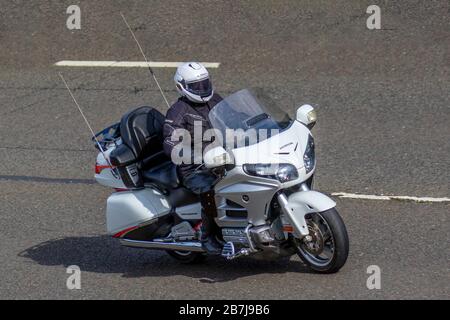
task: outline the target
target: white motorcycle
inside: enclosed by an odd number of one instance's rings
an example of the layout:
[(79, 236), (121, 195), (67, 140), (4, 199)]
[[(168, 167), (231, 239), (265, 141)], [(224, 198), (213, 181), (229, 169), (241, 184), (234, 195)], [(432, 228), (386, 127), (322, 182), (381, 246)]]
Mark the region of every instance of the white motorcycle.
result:
[[(310, 129), (315, 125), (316, 113), (310, 105), (304, 105), (297, 110), (296, 119), (292, 121), (287, 114), (274, 106), (273, 102), (266, 103), (252, 91), (244, 89), (227, 97), (212, 109), (209, 116), (212, 126), (225, 138), (230, 132), (240, 132), (233, 139), (232, 147), (212, 146), (204, 155), (204, 165), (218, 175), (218, 181), (214, 187), (217, 212), (215, 220), (222, 233), (217, 239), (223, 244), (222, 256), (228, 260), (243, 256), (251, 256), (269, 259), (297, 255), (315, 271), (322, 273), (337, 272), (345, 263), (350, 249), (346, 228), (335, 207), (336, 203), (324, 194), (312, 190), (316, 160), (314, 142)], [(182, 262), (189, 263), (201, 261), (207, 256), (200, 243), (201, 209), (198, 197), (182, 186), (178, 180), (176, 167), (162, 150), (162, 129), (164, 118), (157, 110), (149, 107), (142, 107), (125, 114), (120, 122), (95, 135), (101, 150), (97, 157), (95, 178), (99, 184), (116, 189), (108, 199), (106, 212), (108, 233), (119, 239), (122, 245), (130, 247), (165, 250), (173, 257)], [(257, 132), (257, 139), (251, 139), (250, 132)]]

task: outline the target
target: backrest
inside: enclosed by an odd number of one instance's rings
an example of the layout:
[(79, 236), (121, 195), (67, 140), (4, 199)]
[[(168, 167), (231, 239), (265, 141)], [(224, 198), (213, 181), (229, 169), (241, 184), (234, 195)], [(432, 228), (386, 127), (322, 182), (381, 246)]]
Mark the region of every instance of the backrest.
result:
[(157, 110), (147, 106), (143, 106), (129, 112), (122, 117), (120, 124), (120, 131), (123, 143), (127, 145), (132, 151), (138, 161), (141, 161), (163, 153), (163, 125), (166, 118)]

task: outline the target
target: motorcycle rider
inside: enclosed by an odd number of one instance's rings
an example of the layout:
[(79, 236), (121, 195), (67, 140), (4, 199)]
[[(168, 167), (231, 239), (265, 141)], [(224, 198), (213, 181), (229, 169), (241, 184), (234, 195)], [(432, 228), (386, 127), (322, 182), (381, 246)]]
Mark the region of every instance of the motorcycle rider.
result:
[(174, 77), (176, 87), (181, 96), (169, 109), (167, 112), (163, 130), (164, 138), (164, 151), (172, 160), (172, 152), (175, 146), (184, 141), (173, 141), (172, 135), (176, 129), (183, 129), (187, 130), (191, 137), (190, 141), (191, 159), (190, 163), (185, 163), (179, 164), (177, 168), (178, 174), (183, 185), (194, 193), (199, 195), (202, 208), (202, 233), (201, 240), (202, 246), (209, 254), (220, 254), (222, 247), (215, 237), (217, 233), (218, 228), (214, 220), (216, 213), (216, 206), (214, 200), (213, 187), (218, 177), (207, 169), (199, 170), (200, 166), (197, 161), (194, 161), (194, 153), (195, 143), (201, 143), (200, 147), (203, 152), (208, 142), (204, 142), (202, 138), (196, 140), (194, 137), (194, 125), (202, 125), (202, 132), (212, 128), (208, 118), (208, 114), (213, 107), (222, 100), (221, 96), (215, 93), (207, 69), (201, 64), (197, 62), (189, 62), (183, 64), (178, 67)]

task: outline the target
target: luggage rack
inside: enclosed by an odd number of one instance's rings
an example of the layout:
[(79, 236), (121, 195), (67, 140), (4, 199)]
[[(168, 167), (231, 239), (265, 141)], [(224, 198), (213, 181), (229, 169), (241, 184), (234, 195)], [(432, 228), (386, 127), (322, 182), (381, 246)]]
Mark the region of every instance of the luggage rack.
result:
[[(91, 138), (94, 143), (96, 138), (103, 149), (104, 150), (108, 149), (107, 148), (108, 144), (113, 143), (115, 143), (120, 137), (120, 124), (119, 122), (110, 126), (95, 134), (95, 137)], [(99, 146), (95, 142), (95, 146), (99, 151)]]

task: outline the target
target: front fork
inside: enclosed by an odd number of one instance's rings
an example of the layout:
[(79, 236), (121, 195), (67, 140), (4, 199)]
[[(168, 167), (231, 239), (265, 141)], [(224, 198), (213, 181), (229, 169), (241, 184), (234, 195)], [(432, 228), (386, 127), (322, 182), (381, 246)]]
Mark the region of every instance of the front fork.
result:
[(278, 201), (284, 215), (287, 219), (289, 223), (293, 226), (294, 233), (298, 238), (302, 238), (310, 233), (309, 232), (306, 221), (305, 216), (301, 214), (300, 215), (296, 215), (294, 210), (291, 206), (290, 208), (288, 199), (284, 193), (280, 192), (278, 195)]

